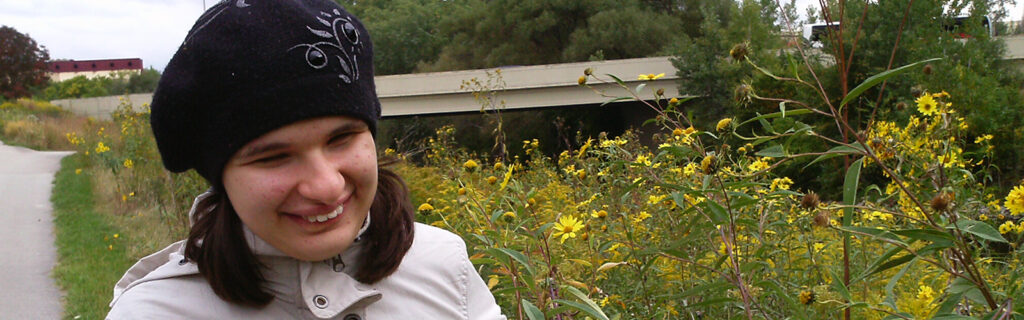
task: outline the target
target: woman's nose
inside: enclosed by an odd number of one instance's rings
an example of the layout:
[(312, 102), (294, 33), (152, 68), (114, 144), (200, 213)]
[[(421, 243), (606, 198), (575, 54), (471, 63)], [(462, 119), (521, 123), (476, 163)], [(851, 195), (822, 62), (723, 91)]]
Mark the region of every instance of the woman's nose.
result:
[(302, 177), (297, 190), (302, 197), (325, 204), (332, 204), (340, 199), (344, 192), (346, 181), (333, 161), (329, 158), (322, 154), (316, 154), (308, 157), (304, 168)]

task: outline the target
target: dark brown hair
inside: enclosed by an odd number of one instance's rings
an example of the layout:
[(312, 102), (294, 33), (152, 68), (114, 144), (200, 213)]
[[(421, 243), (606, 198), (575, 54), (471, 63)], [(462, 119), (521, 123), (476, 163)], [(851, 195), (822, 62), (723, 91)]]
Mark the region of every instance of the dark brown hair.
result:
[[(247, 306), (260, 307), (267, 305), (274, 297), (263, 289), (265, 280), (260, 271), (262, 267), (245, 240), (241, 221), (226, 196), (222, 186), (214, 187), (210, 196), (199, 202), (195, 210), (195, 218), (185, 246), (185, 257), (198, 265), (199, 272), (203, 275), (215, 293), (222, 299), (229, 302)], [(402, 179), (395, 173), (383, 167), (386, 163), (378, 165), (378, 185), (370, 212), (371, 223), (362, 237), (363, 249), (361, 256), (361, 265), (354, 278), (364, 283), (374, 283), (388, 276), (396, 270), (412, 243), (414, 230), (413, 208), (408, 196), (408, 190)]]

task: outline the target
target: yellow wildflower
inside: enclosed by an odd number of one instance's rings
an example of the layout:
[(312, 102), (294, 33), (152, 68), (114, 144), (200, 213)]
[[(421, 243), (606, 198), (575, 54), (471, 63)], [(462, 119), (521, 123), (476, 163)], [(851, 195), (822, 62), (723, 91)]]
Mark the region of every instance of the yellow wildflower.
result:
[(600, 219), (606, 218), (608, 214), (606, 210), (592, 210), (592, 217)]
[(759, 171), (764, 170), (769, 168), (770, 166), (767, 161), (768, 158), (761, 158), (754, 162), (749, 165), (748, 168), (751, 171)]
[(516, 217), (516, 216), (515, 212), (509, 211), (502, 213), (502, 217), (506, 222), (510, 222), (513, 221)]
[(987, 221), (989, 219), (987, 215), (983, 214), (979, 215), (978, 219), (981, 221)]
[(814, 243), (813, 245), (815, 252), (819, 252), (823, 250), (825, 248), (825, 244), (820, 242), (816, 242), (818, 243)]
[(1006, 221), (1001, 225), (999, 227), (999, 232), (1002, 234), (1006, 234), (1011, 232), (1015, 230), (1016, 228), (1015, 224), (1011, 221)]
[(690, 176), (694, 174), (699, 166), (695, 162), (690, 162), (685, 166), (683, 171), (686, 176)]
[(672, 135), (675, 136), (682, 136), (684, 132), (683, 129), (679, 128), (675, 128), (672, 132)]
[(656, 80), (660, 78), (665, 76), (665, 74), (664, 73), (660, 73), (656, 75), (654, 74), (641, 74), (638, 76), (638, 80), (647, 81), (652, 80)]
[(113, 236), (113, 238), (117, 239), (118, 237), (119, 239), (119, 234), (115, 233)]
[(486, 181), (490, 184), (495, 184), (498, 179), (497, 177), (493, 176), (488, 176), (486, 179)]
[(988, 140), (990, 140), (994, 138), (993, 135), (989, 134), (987, 134), (977, 137), (974, 143), (978, 144)]
[(76, 169), (75, 172), (76, 175), (81, 174), (82, 170), (83, 169), (78, 168), (80, 169)]
[(106, 146), (103, 142), (98, 142), (98, 143), (95, 149), (95, 152), (98, 154), (106, 152), (110, 150), (110, 148)]
[(721, 131), (728, 127), (731, 124), (732, 120), (731, 118), (725, 118), (718, 121), (718, 122), (716, 126), (716, 130)]
[(581, 86), (586, 84), (587, 80), (586, 76), (580, 76), (578, 79), (578, 85), (582, 85)]
[(471, 171), (477, 168), (478, 167), (478, 163), (471, 159), (469, 160), (467, 160), (463, 165), (464, 169), (468, 170), (466, 171)]
[(1020, 185), (1013, 188), (1005, 198), (1004, 206), (1013, 214), (1017, 215), (1024, 214), (1024, 185)]
[(645, 155), (638, 155), (635, 160), (634, 163), (639, 164), (641, 164), (645, 166), (651, 166), (651, 162), (649, 158)]
[(934, 298), (934, 290), (929, 286), (925, 285), (921, 285), (918, 292), (917, 297), (919, 300), (931, 302)]
[(808, 305), (814, 302), (815, 300), (815, 295), (813, 291), (807, 290), (799, 293), (798, 298), (801, 304)]
[(651, 215), (645, 211), (642, 211), (633, 219), (635, 223), (639, 223), (651, 217)]
[(132, 160), (130, 159), (125, 159), (124, 163), (123, 161), (123, 166), (126, 168), (130, 169), (133, 168), (134, 164)]
[(932, 95), (926, 93), (923, 94), (917, 99), (915, 101), (918, 107), (918, 111), (924, 115), (929, 116), (935, 114), (938, 110), (937, 102), (933, 99)]
[(771, 191), (780, 190), (789, 190), (793, 182), (790, 178), (786, 177), (777, 178), (772, 181), (770, 188)]
[(555, 231), (552, 235), (554, 237), (561, 237), (560, 241), (563, 243), (569, 238), (576, 238), (576, 233), (584, 228), (584, 225), (578, 220), (574, 217), (566, 215), (560, 218), (558, 222), (556, 222), (554, 227)]
[(435, 209), (433, 206), (428, 203), (423, 203), (418, 207), (418, 211), (425, 212), (431, 211)]

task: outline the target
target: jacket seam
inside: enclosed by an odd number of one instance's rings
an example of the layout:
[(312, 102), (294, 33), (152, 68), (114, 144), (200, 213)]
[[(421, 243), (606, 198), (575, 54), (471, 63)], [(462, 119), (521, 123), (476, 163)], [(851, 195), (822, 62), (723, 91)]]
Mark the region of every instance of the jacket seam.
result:
[[(462, 264), (460, 270), (459, 279), (459, 287), (462, 292), (460, 303), (461, 311), (463, 319), (469, 319), (468, 302), (468, 282), (467, 282), (470, 263), (468, 259), (462, 258)], [(459, 241), (459, 246), (462, 252), (466, 252), (465, 243)], [(460, 254), (460, 257), (464, 257), (464, 254)]]

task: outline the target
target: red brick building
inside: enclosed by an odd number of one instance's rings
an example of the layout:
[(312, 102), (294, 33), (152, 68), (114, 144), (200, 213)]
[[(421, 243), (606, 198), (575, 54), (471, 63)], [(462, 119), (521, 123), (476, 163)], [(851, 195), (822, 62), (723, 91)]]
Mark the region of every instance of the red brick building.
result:
[(69, 79), (76, 76), (83, 75), (89, 78), (93, 78), (101, 76), (111, 76), (115, 73), (121, 72), (126, 73), (140, 73), (143, 69), (143, 64), (141, 58), (127, 58), (125, 59), (85, 60), (52, 61), (47, 63), (48, 73), (52, 81), (61, 81)]

